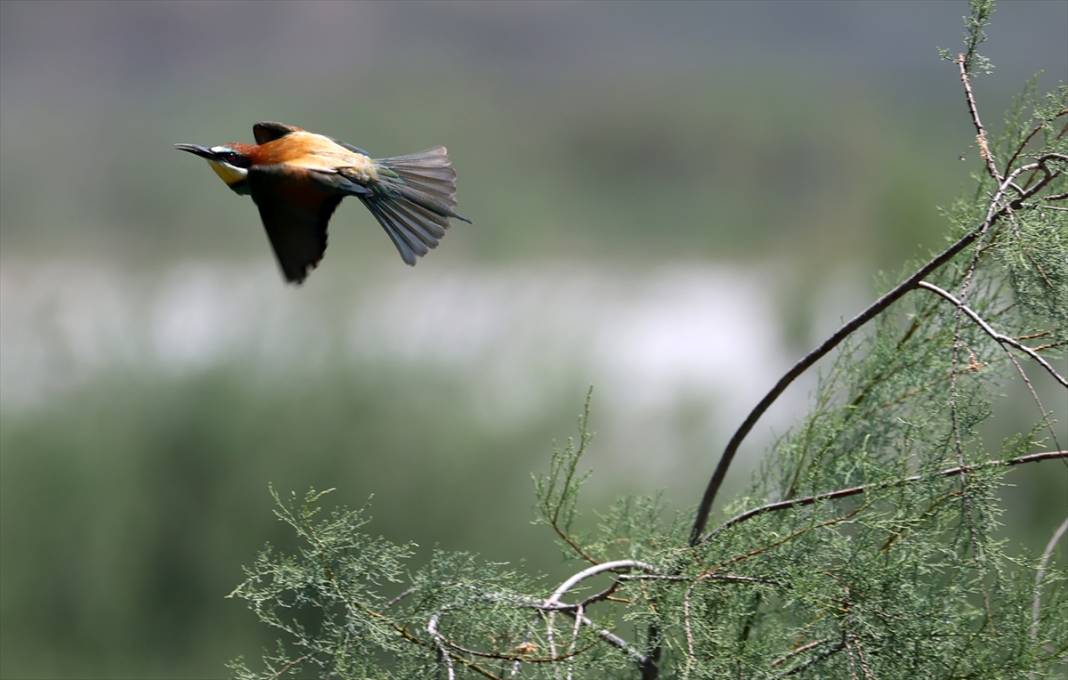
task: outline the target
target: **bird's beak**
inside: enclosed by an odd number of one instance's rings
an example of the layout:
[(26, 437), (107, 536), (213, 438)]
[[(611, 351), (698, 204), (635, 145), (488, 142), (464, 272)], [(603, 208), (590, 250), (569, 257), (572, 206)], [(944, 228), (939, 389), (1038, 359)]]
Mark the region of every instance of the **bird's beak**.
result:
[(215, 154), (209, 149), (200, 145), (179, 143), (174, 145), (175, 148), (181, 150), (189, 152), (193, 154), (210, 160), (215, 158)]

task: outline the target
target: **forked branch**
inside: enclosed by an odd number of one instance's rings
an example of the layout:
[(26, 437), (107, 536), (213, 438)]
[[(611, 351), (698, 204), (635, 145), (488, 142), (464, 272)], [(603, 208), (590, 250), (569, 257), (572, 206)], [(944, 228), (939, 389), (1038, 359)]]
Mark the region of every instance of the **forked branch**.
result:
[(957, 307), (964, 313), (990, 337), (1003, 346), (1008, 346), (1016, 349), (1026, 354), (1041, 366), (1058, 382), (1064, 387), (1068, 389), (1068, 381), (1062, 376), (1042, 357), (1033, 349), (1023, 344), (1011, 337), (1000, 333), (995, 330), (981, 317), (973, 310), (944, 289), (926, 281), (920, 281), (917, 286), (929, 290), (949, 301)]

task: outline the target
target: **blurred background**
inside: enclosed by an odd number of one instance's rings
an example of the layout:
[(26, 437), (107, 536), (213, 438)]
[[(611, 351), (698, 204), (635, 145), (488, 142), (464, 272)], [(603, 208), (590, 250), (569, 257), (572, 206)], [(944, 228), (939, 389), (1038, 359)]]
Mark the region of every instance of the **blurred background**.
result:
[[(898, 273), (906, 260), (941, 245), (947, 228), (936, 209), (971, 187), (968, 174), (980, 168), (955, 69), (936, 53), (960, 45), (965, 2), (447, 3), (7, 2), (0, 3), (0, 673), (5, 678), (222, 678), (228, 658), (257, 654), (273, 635), (227, 595), (264, 542), (289, 540), (270, 512), (268, 481), (284, 491), (337, 486), (336, 502), (372, 506), (374, 530), (399, 541), (473, 551), (553, 576), (567, 571), (545, 528), (531, 527), (531, 474), (544, 470), (552, 442), (572, 435), (587, 385), (596, 385), (588, 508), (603, 507), (618, 494), (664, 491), (670, 505), (684, 512), (695, 504), (727, 435), (787, 365), (871, 297), (875, 272)], [(446, 143), (459, 173), (460, 207), (476, 224), (456, 224), (440, 248), (410, 270), (362, 205), (347, 202), (334, 214), (327, 257), (302, 288), (283, 285), (252, 202), (229, 193), (202, 161), (171, 149), (174, 142), (249, 141), (255, 120), (282, 120), (338, 137), (386, 157)], [(983, 113), (993, 129), (1025, 79), (1040, 70), (1043, 90), (1067, 78), (1068, 2), (1020, 2), (1000, 6), (984, 50), (998, 69), (976, 84)], [(1029, 551), (1043, 544), (1062, 513), (1068, 474), (1038, 469), (1013, 472), (1005, 528)], [(742, 489), (765, 444), (789, 428), (808, 403), (804, 384), (794, 387), (754, 434), (729, 482)], [(1008, 385), (992, 425), (995, 436), (1029, 424), (1029, 408)]]

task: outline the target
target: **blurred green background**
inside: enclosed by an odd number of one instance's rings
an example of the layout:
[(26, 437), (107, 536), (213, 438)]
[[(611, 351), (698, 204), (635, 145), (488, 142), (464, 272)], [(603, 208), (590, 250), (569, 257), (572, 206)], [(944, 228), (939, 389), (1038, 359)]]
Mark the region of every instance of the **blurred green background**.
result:
[[(665, 490), (673, 507), (694, 505), (726, 435), (784, 367), (871, 296), (873, 274), (941, 244), (946, 228), (936, 209), (970, 187), (968, 174), (980, 168), (954, 67), (937, 59), (936, 48), (959, 44), (964, 2), (452, 3), (56, 3), (3, 1), (0, 13), (0, 675), (7, 678), (220, 678), (229, 657), (255, 654), (271, 638), (238, 603), (224, 599), (263, 542), (289, 540), (270, 513), (268, 481), (282, 490), (337, 486), (336, 502), (372, 505), (377, 530), (393, 539), (474, 551), (556, 576), (567, 570), (544, 529), (531, 526), (530, 474), (544, 469), (551, 441), (571, 435), (587, 384), (595, 384), (592, 507), (621, 493)], [(409, 270), (362, 206), (346, 203), (333, 217), (327, 258), (301, 289), (283, 286), (252, 203), (228, 192), (201, 161), (172, 151), (171, 143), (249, 141), (253, 121), (286, 121), (345, 139), (384, 157), (446, 143), (460, 175), (460, 207), (476, 224), (455, 226), (438, 250)], [(984, 50), (998, 68), (976, 86), (991, 127), (1025, 79), (1041, 69), (1046, 89), (1067, 78), (1068, 2), (1011, 2), (1000, 7)], [(1029, 550), (1043, 544), (1064, 509), (1068, 474), (1054, 469), (1014, 471), (1005, 530)], [(770, 415), (745, 450), (750, 470), (766, 444), (806, 408), (801, 384)], [(1022, 427), (1032, 415), (1008, 385), (990, 430), (995, 437)], [(735, 490), (747, 481), (743, 465), (731, 475)]]

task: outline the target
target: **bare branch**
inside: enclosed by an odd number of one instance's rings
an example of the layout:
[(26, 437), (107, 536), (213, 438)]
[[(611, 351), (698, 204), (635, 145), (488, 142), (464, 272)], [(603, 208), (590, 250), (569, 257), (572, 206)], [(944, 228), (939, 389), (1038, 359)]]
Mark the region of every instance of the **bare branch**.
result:
[(1026, 147), (1038, 132), (1042, 130), (1042, 125), (1036, 125), (1022, 141), (1006, 163), (1005, 172), (1009, 172), (1013, 164)]
[(843, 498), (878, 489), (890, 488), (916, 482), (939, 477), (950, 477), (978, 470), (999, 467), (1010, 467), (1035, 462), (1068, 458), (1068, 449), (1031, 454), (1006, 460), (993, 460), (971, 466), (959, 466), (924, 475), (920, 474), (894, 480), (846, 488), (820, 494), (781, 501), (764, 505), (742, 513), (728, 520), (707, 535), (701, 538), (699, 543), (707, 540), (721, 531), (765, 513), (814, 504), (821, 501)]
[(1045, 407), (1041, 399), (1020, 363), (1017, 359), (1008, 349), (1004, 349), (1007, 356), (1025, 385), (1038, 409), (1042, 419), (1043, 423), (1050, 435), (1051, 441), (1057, 450), (1061, 448), (1060, 442), (1049, 416), (1050, 412)]
[[(575, 612), (571, 643), (569, 645), (567, 655), (573, 655), (576, 648), (584, 615), (584, 608), (582, 604), (579, 604)], [(569, 665), (567, 675), (567, 680), (573, 680), (573, 665)]]
[(276, 672), (271, 675), (270, 680), (277, 680), (287, 674), (291, 670), (298, 666), (310, 657), (313, 653), (309, 652), (290, 661), (281, 667)]
[[(986, 217), (982, 223), (928, 261), (915, 272), (843, 325), (821, 344), (806, 355), (784, 374), (774, 386), (750, 412), (728, 442), (701, 499), (690, 535), (690, 545), (696, 545), (700, 541), (715, 499), (741, 444), (756, 423), (793, 381), (860, 328), (876, 317), (913, 289), (932, 272), (938, 269), (994, 226), (998, 221), (1012, 210), (1018, 209), (1026, 199), (1035, 195), (1061, 172), (1049, 170), (1046, 164), (1049, 160), (1068, 160), (1063, 154), (1046, 154), (1033, 163), (1021, 166), (1007, 176), (993, 196)], [(1044, 177), (1026, 189), (1023, 195), (998, 208), (1008, 188), (1021, 173), (1040, 169), (1044, 172)]]
[(413, 586), (406, 589), (391, 599), (383, 605), (382, 609), (389, 609), (403, 600), (418, 590), (417, 586)]
[[(776, 582), (768, 579), (730, 574), (707, 573), (702, 575), (698, 580), (708, 580), (743, 583), (752, 583), (764, 585), (780, 585)], [(617, 578), (622, 581), (639, 580), (689, 581), (693, 580), (693, 577), (679, 574), (643, 574), (641, 575), (624, 575)]]
[[(551, 654), (556, 656), (554, 636), (554, 615), (562, 597), (570, 590), (584, 580), (606, 572), (629, 569), (639, 569), (650, 572), (656, 571), (653, 565), (635, 560), (616, 560), (591, 566), (573, 575), (560, 584), (542, 605), (549, 610), (546, 625)], [(585, 618), (577, 614), (571, 614), (580, 619)]]
[(691, 672), (696, 658), (694, 637), (690, 621), (690, 605), (692, 592), (697, 584), (696, 580), (688, 586), (684, 595), (683, 604), (683, 622), (687, 645), (686, 664), (683, 674), (683, 678), (688, 678)]
[(1036, 573), (1032, 606), (1032, 621), (1030, 629), (1030, 635), (1032, 642), (1036, 641), (1038, 636), (1041, 605), (1041, 590), (1048, 566), (1057, 544), (1068, 530), (1068, 516), (1054, 532), (1047, 544), (1043, 553)]
[(648, 572), (655, 572), (655, 567), (648, 563), (630, 559), (605, 562), (589, 567), (571, 576), (558, 586), (544, 604), (548, 608), (552, 608), (559, 603), (561, 598), (570, 590), (582, 581), (608, 571), (615, 571), (636, 569)]
[(977, 133), (976, 139), (980, 154), (984, 160), (988, 174), (998, 183), (1002, 182), (1001, 176), (997, 169), (996, 164), (988, 143), (986, 132), (980, 120), (967, 69), (967, 61), (964, 54), (960, 54), (956, 61), (959, 66), (960, 75), (971, 119)]
[(936, 293), (956, 306), (977, 324), (984, 332), (1001, 345), (1010, 346), (1026, 354), (1039, 364), (1063, 386), (1068, 388), (1068, 381), (1062, 376), (1042, 357), (1032, 349), (1012, 338), (996, 331), (974, 311), (947, 291), (926, 281), (920, 281), (917, 286)]

